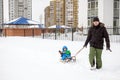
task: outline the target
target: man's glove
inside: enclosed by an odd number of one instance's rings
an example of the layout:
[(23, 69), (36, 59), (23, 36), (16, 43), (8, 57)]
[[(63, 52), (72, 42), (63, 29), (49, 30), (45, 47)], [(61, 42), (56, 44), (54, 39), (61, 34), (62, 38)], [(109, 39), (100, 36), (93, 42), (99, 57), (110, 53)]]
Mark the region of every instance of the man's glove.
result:
[(83, 48), (87, 48), (86, 44), (85, 46), (84, 44)]
[(113, 51), (111, 49), (107, 47), (106, 50), (109, 50), (111, 52)]

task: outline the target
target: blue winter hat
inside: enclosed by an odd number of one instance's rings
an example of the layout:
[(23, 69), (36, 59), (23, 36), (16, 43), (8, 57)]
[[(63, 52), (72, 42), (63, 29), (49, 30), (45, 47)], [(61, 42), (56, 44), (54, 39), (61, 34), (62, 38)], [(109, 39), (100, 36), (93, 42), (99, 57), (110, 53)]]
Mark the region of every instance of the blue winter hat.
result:
[(62, 50), (64, 51), (65, 47), (67, 51), (68, 50), (67, 46), (63, 46)]

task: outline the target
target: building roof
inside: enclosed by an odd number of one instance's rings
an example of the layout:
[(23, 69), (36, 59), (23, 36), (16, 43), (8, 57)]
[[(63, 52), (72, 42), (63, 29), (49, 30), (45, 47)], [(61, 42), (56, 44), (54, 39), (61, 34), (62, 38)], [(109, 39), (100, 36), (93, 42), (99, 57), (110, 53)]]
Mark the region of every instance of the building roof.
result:
[(40, 23), (36, 21), (31, 20), (23, 17), (18, 17), (20, 18), (17, 18), (6, 23), (3, 24), (5, 25), (39, 25)]

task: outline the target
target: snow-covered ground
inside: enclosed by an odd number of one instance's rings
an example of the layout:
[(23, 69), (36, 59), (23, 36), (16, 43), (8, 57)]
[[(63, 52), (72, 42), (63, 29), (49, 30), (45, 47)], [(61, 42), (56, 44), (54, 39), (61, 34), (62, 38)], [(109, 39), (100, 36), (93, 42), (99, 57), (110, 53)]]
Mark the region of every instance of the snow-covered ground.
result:
[(90, 68), (88, 59), (89, 47), (89, 46), (81, 51), (77, 57), (77, 62), (75, 63), (68, 63), (66, 64), (59, 62), (60, 58), (60, 55), (58, 54), (58, 50), (61, 50), (62, 46), (66, 45), (72, 53), (73, 56), (82, 46), (83, 46), (84, 42), (77, 41), (59, 40), (50, 40), (37, 38), (25, 37), (6, 37), (8, 38), (3, 37), (1, 38), (0, 39), (0, 80), (120, 80), (120, 50), (119, 52), (120, 47), (120, 43), (111, 43), (111, 46), (112, 52), (106, 51), (104, 48), (102, 56), (103, 62), (103, 68), (100, 70), (91, 71)]

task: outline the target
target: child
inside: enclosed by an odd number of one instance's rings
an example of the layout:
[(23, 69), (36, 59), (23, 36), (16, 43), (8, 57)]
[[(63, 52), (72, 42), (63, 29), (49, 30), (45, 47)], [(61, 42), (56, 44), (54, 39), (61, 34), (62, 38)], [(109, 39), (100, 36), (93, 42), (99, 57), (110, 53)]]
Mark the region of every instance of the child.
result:
[(59, 51), (59, 52), (61, 55), (61, 60), (63, 60), (63, 61), (71, 58), (71, 53), (68, 49), (67, 46), (63, 46), (62, 51)]

